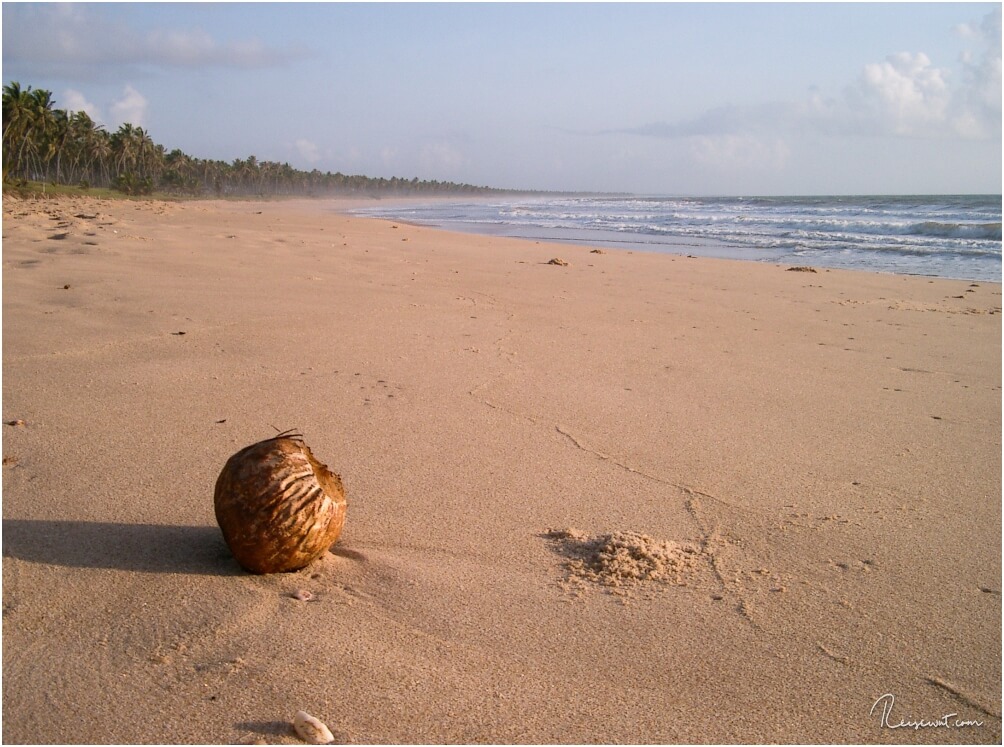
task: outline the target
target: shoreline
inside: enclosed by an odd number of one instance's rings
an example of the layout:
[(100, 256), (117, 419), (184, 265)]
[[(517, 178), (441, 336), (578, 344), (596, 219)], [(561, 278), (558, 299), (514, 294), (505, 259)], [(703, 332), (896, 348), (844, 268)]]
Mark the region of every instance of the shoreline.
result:
[[(1001, 284), (847, 271), (790, 272), (779, 266), (461, 234), (335, 212), (332, 201), (142, 203), (83, 200), (32, 202), (4, 199), (3, 275), (3, 738), (10, 743), (300, 743), (289, 724), (300, 709), (327, 723), (339, 743), (664, 743), (723, 742), (1000, 743)], [(228, 456), (246, 445), (293, 426), (344, 482), (349, 502), (345, 527), (332, 552), (303, 571), (266, 576), (241, 573), (223, 542), (212, 509), (213, 484)], [(955, 712), (967, 727), (895, 730), (898, 719), (934, 721)]]
[[(447, 199), (439, 202), (412, 203), (399, 209), (378, 207), (378, 211), (400, 213), (388, 219), (404, 219), (413, 224), (474, 235), (496, 236), (607, 248), (681, 255), (691, 255), (773, 264), (807, 264), (818, 267), (973, 281), (1000, 282), (999, 238), (1000, 222), (985, 225), (997, 227), (997, 254), (995, 267), (984, 266), (984, 260), (967, 259), (972, 247), (932, 247), (923, 244), (900, 255), (895, 238), (901, 232), (892, 227), (890, 235), (874, 234), (865, 228), (865, 235), (850, 240), (837, 231), (824, 247), (818, 237), (794, 244), (789, 231), (799, 232), (793, 226), (813, 224), (809, 218), (801, 216), (788, 226), (789, 217), (782, 217), (783, 224), (773, 225), (768, 213), (754, 221), (770, 227), (749, 233), (725, 228), (722, 235), (704, 236), (699, 219), (696, 230), (691, 222), (699, 213), (679, 217), (683, 224), (691, 227), (679, 231), (661, 230), (666, 226), (658, 216), (649, 216), (656, 223), (635, 231), (630, 228), (631, 212), (606, 216), (604, 207), (594, 205), (584, 209), (601, 224), (621, 221), (620, 227), (592, 225), (544, 225), (550, 220), (575, 221), (575, 215), (550, 216), (550, 200), (540, 199), (542, 224), (509, 219), (503, 209), (490, 216), (475, 213), (462, 220), (455, 211), (437, 216), (425, 209), (425, 220), (408, 219), (412, 209), (422, 210), (441, 203), (470, 207), (472, 200)], [(487, 199), (482, 202), (496, 207), (502, 203), (523, 209), (535, 201)], [(363, 205), (351, 211), (360, 217), (386, 217), (366, 214), (373, 207)], [(918, 215), (913, 217), (917, 226), (940, 225)], [(701, 198), (698, 202), (716, 203), (730, 198)], [(852, 221), (854, 212), (836, 219), (838, 223)], [(765, 201), (770, 204), (781, 198), (754, 198), (751, 202)], [(870, 245), (868, 235), (881, 237), (878, 244)], [(725, 216), (721, 225), (729, 226), (729, 219)], [(760, 242), (766, 237), (773, 237), (766, 245)], [(904, 197), (895, 195), (894, 203)]]
[[(625, 252), (629, 254), (636, 251), (650, 254), (692, 259), (697, 258), (775, 266), (784, 268), (808, 266), (823, 272), (835, 271), (897, 277), (909, 277), (922, 279), (988, 283), (1002, 285), (1002, 281), (963, 277), (953, 277), (862, 268), (839, 267), (816, 264), (808, 264), (780, 259), (745, 257), (741, 256), (744, 252), (748, 254), (754, 251), (746, 247), (728, 244), (712, 239), (699, 239), (658, 242), (590, 238), (588, 231), (580, 231), (576, 238), (566, 238), (502, 232), (515, 226), (500, 227), (500, 231), (464, 229), (464, 224), (446, 222), (437, 224), (432, 224), (401, 218), (361, 215), (354, 211), (365, 208), (369, 203), (356, 204), (353, 200), (351, 205), (345, 208), (337, 207), (334, 212), (350, 217), (386, 222), (470, 237), (498, 238), (531, 243)], [(651, 248), (655, 246), (680, 246), (679, 251)], [(415, 204), (428, 205), (435, 202), (416, 197)], [(453, 198), (443, 197), (442, 202), (454, 202)], [(695, 251), (699, 254), (691, 254), (686, 250)], [(710, 247), (709, 253), (701, 251)], [(486, 201), (497, 201), (486, 197)], [(402, 205), (413, 204), (402, 201)]]
[[(441, 203), (497, 202), (514, 196), (471, 195), (459, 198), (455, 195), (425, 196), (389, 195), (304, 197), (300, 196), (277, 196), (262, 199), (251, 196), (224, 198), (203, 197), (194, 199), (181, 196), (169, 199), (157, 197), (91, 197), (85, 194), (75, 195), (62, 194), (40, 199), (77, 199), (103, 201), (164, 202), (168, 204), (233, 203), (311, 205), (328, 204), (334, 213), (358, 218), (377, 220), (471, 236), (506, 238), (524, 241), (632, 252), (636, 251), (690, 258), (698, 257), (783, 266), (809, 266), (827, 271), (834, 270), (931, 279), (992, 283), (1001, 284), (1001, 280), (978, 277), (941, 275), (814, 263), (789, 260), (782, 257), (752, 257), (759, 249), (708, 238), (665, 237), (663, 241), (597, 238), (601, 234), (617, 234), (609, 231), (570, 230), (571, 237), (531, 235), (528, 231), (547, 230), (528, 226), (509, 225), (493, 231), (487, 223), (485, 230), (475, 230), (467, 224), (450, 222), (428, 223), (401, 218), (361, 215), (356, 212), (373, 206), (374, 202), (406, 206), (426, 206)], [(935, 195), (819, 195), (815, 197), (899, 198), (939, 196)], [(653, 197), (649, 195), (631, 195), (588, 193), (589, 196), (613, 196), (618, 198)], [(943, 196), (996, 197), (977, 192)], [(15, 200), (36, 200), (40, 197), (9, 194)], [(760, 196), (749, 199), (784, 199), (784, 196)], [(558, 196), (581, 196), (580, 193), (554, 193)], [(679, 250), (652, 247), (679, 247)], [(695, 256), (684, 250), (699, 252)], [(684, 195), (680, 199), (696, 197)], [(736, 198), (740, 196), (722, 196), (726, 198)]]

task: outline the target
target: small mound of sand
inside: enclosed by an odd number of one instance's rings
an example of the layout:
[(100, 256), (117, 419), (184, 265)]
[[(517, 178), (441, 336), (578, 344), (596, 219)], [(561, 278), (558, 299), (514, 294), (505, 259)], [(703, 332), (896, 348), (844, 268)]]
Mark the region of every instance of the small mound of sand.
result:
[(695, 565), (700, 550), (692, 546), (668, 541), (658, 541), (644, 534), (632, 531), (620, 531), (591, 537), (577, 529), (548, 530), (544, 536), (560, 543), (560, 552), (569, 559), (565, 564), (570, 577), (613, 587), (618, 587), (646, 582), (657, 582), (680, 585), (685, 584), (685, 576)]

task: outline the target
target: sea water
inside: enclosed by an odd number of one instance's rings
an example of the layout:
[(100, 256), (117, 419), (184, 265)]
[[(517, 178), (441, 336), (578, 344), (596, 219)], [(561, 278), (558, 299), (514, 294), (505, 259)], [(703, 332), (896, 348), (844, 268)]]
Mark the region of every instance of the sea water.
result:
[(709, 198), (646, 196), (585, 197), (581, 196), (462, 200), (376, 206), (355, 211), (359, 215), (389, 218), (459, 231), (618, 248), (788, 264), (1001, 282), (1001, 195), (942, 195), (936, 196), (724, 197)]

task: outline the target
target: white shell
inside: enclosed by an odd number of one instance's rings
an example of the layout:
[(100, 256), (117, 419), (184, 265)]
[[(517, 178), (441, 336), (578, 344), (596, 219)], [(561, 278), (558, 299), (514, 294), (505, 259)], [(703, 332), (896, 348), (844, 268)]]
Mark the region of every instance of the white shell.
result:
[(312, 744), (329, 744), (334, 741), (334, 737), (332, 733), (325, 724), (316, 718), (301, 710), (296, 713), (293, 723), (294, 728), (298, 736), (306, 742)]

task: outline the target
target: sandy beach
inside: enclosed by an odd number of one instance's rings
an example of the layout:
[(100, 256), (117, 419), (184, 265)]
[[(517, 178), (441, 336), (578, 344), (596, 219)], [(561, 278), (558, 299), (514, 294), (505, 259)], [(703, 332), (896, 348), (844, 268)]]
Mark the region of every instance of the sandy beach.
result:
[[(470, 236), (341, 214), (350, 202), (29, 201), (3, 198), (3, 741), (7, 743), (300, 743), (289, 723), (301, 708), (326, 723), (340, 743), (1001, 743), (1001, 284), (820, 270)], [(333, 551), (301, 572), (256, 576), (240, 570), (224, 543), (213, 514), (213, 483), (231, 453), (292, 428), (345, 482), (349, 513)]]

